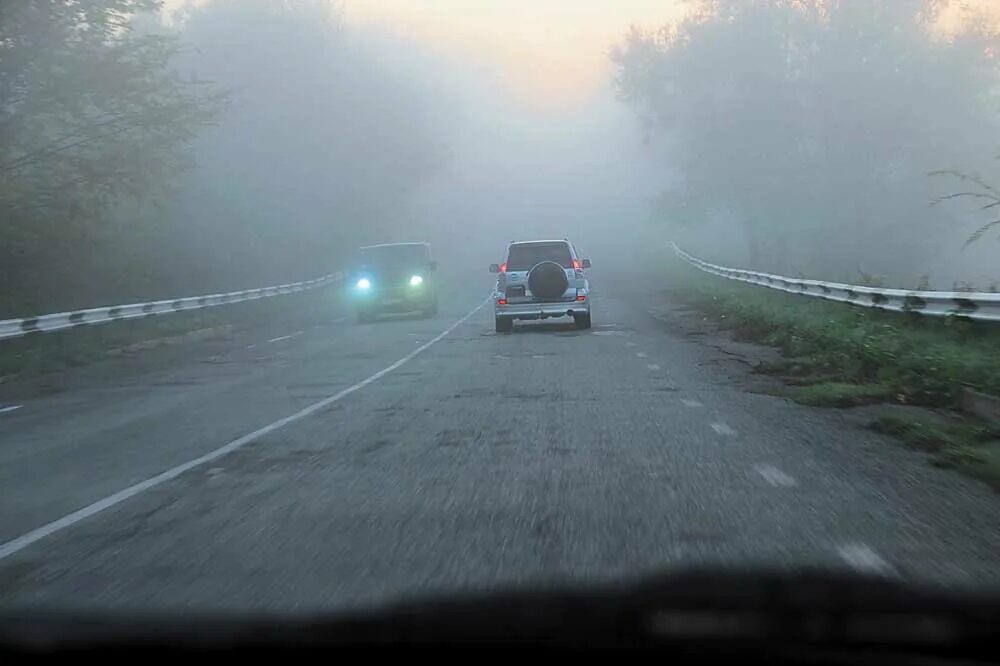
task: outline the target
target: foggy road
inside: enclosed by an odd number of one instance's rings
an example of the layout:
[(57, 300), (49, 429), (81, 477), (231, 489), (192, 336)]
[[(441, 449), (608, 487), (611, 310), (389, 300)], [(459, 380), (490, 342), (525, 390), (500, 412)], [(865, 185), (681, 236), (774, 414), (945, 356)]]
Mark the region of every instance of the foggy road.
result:
[(0, 415), (0, 605), (14, 606), (186, 609), (341, 609), (418, 595), (522, 583), (617, 579), (665, 568), (722, 564), (735, 568), (825, 566), (956, 584), (1000, 582), (994, 559), (1000, 548), (1000, 499), (979, 482), (929, 466), (922, 456), (853, 425), (835, 410), (815, 410), (741, 388), (731, 378), (744, 370), (723, 352), (681, 335), (650, 312), (663, 296), (595, 270), (594, 329), (577, 332), (571, 322), (521, 323), (512, 335), (495, 334), (483, 275), (471, 276), (441, 301), (441, 313), (433, 319), (397, 317), (359, 326), (343, 306), (331, 307), (329, 321), (301, 328), (278, 321), (226, 340), (186, 345), (79, 372), (58, 389), (18, 397), (16, 386), (4, 386), (0, 405), (21, 405)]

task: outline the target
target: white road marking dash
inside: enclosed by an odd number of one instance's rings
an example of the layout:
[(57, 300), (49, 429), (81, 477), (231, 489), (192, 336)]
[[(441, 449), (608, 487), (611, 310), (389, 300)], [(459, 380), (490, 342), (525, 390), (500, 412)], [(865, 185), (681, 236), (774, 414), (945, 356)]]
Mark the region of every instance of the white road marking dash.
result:
[(735, 430), (727, 424), (723, 422), (717, 422), (715, 423), (711, 423), (710, 426), (717, 434), (727, 436), (732, 436), (737, 434)]
[(657, 364), (647, 364), (647, 368), (651, 371), (657, 371), (661, 370), (661, 366)]
[(273, 343), (286, 340), (291, 339), (300, 335), (304, 332), (302, 331), (298, 331), (291, 334), (274, 338), (267, 341), (269, 343)]
[(863, 543), (844, 544), (837, 549), (839, 555), (845, 562), (858, 571), (892, 576), (897, 575), (895, 569), (869, 546)]
[(19, 409), (23, 407), (23, 405), (14, 405), (0, 408), (0, 413), (5, 413), (12, 412)]
[(647, 356), (648, 355), (644, 352), (637, 352), (636, 355), (639, 358), (646, 358)]
[(776, 467), (768, 464), (754, 465), (753, 469), (759, 474), (771, 485), (777, 487), (794, 487), (799, 484), (794, 478), (786, 474)]
[(695, 408), (700, 408), (704, 406), (703, 403), (696, 400), (681, 399), (682, 405), (683, 403), (686, 407)]

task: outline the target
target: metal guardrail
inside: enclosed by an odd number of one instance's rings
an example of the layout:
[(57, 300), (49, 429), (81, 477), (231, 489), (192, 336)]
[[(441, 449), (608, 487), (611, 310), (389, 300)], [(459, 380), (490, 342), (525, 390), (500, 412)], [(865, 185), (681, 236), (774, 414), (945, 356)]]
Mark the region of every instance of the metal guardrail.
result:
[(328, 285), (338, 281), (344, 276), (338, 272), (310, 280), (247, 290), (141, 303), (94, 308), (82, 310), (42, 315), (18, 319), (0, 320), (0, 339), (20, 337), (32, 333), (53, 331), (81, 326), (210, 307), (304, 291)]
[(722, 266), (709, 263), (695, 257), (680, 249), (674, 242), (670, 246), (679, 257), (702, 271), (722, 277), (791, 293), (820, 298), (861, 306), (901, 312), (910, 312), (932, 316), (955, 316), (984, 321), (1000, 322), (1000, 294), (983, 292), (921, 291), (867, 287), (847, 284), (795, 278)]

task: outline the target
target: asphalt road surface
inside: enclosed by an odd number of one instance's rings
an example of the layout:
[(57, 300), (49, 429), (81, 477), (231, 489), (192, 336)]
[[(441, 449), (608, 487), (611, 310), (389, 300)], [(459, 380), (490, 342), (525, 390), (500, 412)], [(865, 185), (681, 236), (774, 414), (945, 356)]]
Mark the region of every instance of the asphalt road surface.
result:
[(683, 335), (652, 313), (663, 297), (595, 270), (595, 329), (577, 332), (570, 323), (525, 323), (510, 335), (495, 335), (485, 277), (450, 295), (434, 319), (398, 317), (363, 326), (332, 306), (328, 320), (302, 328), (280, 321), (228, 338), (118, 359), (67, 374), (53, 385), (5, 385), (0, 392), (0, 601), (2, 607), (299, 610), (344, 609), (430, 593), (490, 589), (508, 584), (606, 580), (695, 565), (846, 568), (925, 582), (979, 586), (1000, 584), (1000, 500), (988, 487), (952, 472), (931, 467), (921, 455), (858, 427), (837, 410), (808, 409), (776, 397), (749, 392), (733, 378), (744, 370), (723, 352)]

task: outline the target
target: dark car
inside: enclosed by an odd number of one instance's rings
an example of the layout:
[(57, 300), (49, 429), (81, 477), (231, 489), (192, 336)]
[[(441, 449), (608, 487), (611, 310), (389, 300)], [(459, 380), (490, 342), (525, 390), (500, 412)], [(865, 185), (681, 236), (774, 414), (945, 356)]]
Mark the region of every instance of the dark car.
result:
[(383, 313), (419, 312), (428, 317), (436, 315), (438, 307), (436, 281), (434, 277), (436, 263), (432, 258), (430, 244), (420, 242), (409, 242), (366, 246), (359, 249), (356, 266), (351, 275), (349, 287), (355, 306), (358, 321), (364, 323)]

